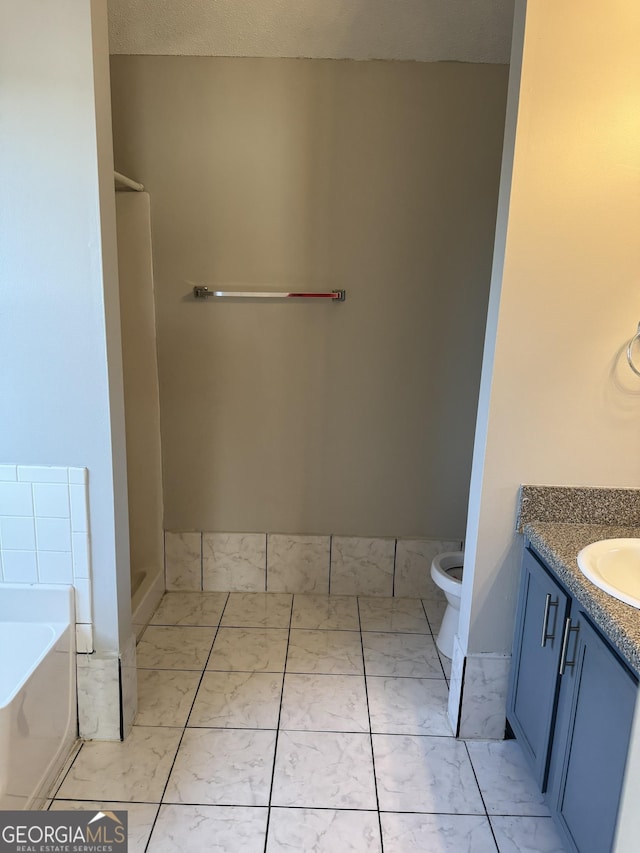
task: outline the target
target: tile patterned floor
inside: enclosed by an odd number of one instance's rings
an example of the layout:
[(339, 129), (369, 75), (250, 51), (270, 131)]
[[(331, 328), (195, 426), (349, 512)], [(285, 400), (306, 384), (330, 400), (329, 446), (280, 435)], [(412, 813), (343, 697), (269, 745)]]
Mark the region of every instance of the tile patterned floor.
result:
[(139, 711), (132, 734), (125, 743), (83, 743), (56, 792), (51, 808), (128, 809), (131, 853), (199, 853), (436, 853), (562, 853), (563, 849), (515, 742), (456, 741), (446, 717), (449, 661), (438, 654), (434, 639), (444, 609), (440, 602), (405, 599), (247, 593), (172, 593), (166, 594), (138, 645)]

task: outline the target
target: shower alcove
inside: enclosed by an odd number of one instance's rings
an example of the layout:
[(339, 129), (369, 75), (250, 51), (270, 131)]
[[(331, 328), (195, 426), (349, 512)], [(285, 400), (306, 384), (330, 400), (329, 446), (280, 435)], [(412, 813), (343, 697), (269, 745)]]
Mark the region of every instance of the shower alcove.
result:
[(116, 173), (116, 212), (126, 433), (132, 605), (133, 624), (137, 634), (141, 632), (164, 592), (163, 509), (159, 395), (151, 235), (150, 198), (140, 185)]

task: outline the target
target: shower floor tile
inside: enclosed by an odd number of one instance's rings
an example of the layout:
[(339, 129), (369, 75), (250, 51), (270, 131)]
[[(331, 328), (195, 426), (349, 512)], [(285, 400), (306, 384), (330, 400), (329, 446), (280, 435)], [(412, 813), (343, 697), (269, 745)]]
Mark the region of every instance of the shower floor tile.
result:
[(561, 845), (515, 742), (459, 741), (452, 736), (447, 714), (449, 661), (438, 654), (432, 634), (445, 602), (361, 597), (265, 593), (169, 593), (164, 597), (138, 647), (139, 713), (126, 743), (86, 742), (66, 769), (51, 808), (130, 809), (130, 849), (135, 853), (171, 853), (187, 850), (227, 853), (382, 853), (420, 853), (435, 850), (450, 853), (561, 853)]

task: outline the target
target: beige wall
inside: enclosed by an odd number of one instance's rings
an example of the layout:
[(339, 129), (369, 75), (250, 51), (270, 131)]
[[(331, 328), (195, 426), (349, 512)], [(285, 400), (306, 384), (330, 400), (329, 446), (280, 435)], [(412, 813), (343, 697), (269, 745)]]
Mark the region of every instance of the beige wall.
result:
[[(492, 251), (508, 69), (481, 65), (121, 56), (111, 58), (116, 168), (144, 182), (151, 195), (158, 330), (166, 527), (174, 529), (243, 530), (458, 538), (464, 531), (474, 426)], [(254, 288), (347, 289), (345, 304), (202, 303), (189, 297), (194, 282)]]
[(143, 569), (147, 574), (145, 585), (164, 570), (162, 476), (159, 394), (157, 364), (150, 211), (150, 202), (148, 192), (116, 192), (118, 256), (126, 433), (131, 570), (132, 593), (136, 591)]
[(482, 387), (467, 543), (472, 566), (463, 603), (463, 635), (471, 652), (510, 651), (515, 589), (521, 546), (514, 533), (515, 504), (519, 483), (637, 487), (640, 483), (640, 381), (627, 366), (624, 350), (640, 319), (640, 236), (640, 55), (637, 49), (639, 14), (636, 4), (620, 0), (606, 9), (596, 0), (566, 0), (552, 6), (540, 0), (527, 3), (519, 110), (508, 220), (498, 224), (506, 239), (504, 261), (495, 268), (487, 345), (487, 368)]

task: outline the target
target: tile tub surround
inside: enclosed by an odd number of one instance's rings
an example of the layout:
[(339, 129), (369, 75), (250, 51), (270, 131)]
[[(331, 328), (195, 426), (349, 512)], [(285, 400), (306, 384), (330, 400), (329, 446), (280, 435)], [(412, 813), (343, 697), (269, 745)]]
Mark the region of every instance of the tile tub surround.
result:
[(430, 578), (431, 561), (438, 553), (461, 550), (461, 540), (301, 535), (270, 533), (165, 532), (165, 571), (166, 589), (170, 591), (275, 592), (304, 594), (361, 595), (384, 597), (392, 596), (439, 600), (442, 594)]
[(0, 583), (58, 584), (73, 585), (76, 591), (76, 634), (78, 651), (93, 651), (90, 554), (89, 539), (88, 472), (87, 468), (43, 466), (27, 466), (2, 464), (0, 468)]
[(88, 490), (89, 469), (76, 467), (4, 465), (0, 465), (0, 590), (3, 583), (56, 584), (73, 585), (75, 591), (78, 717), (80, 735), (85, 738), (120, 739), (122, 729), (129, 730), (135, 715), (136, 693), (135, 637), (131, 636), (121, 651), (121, 661), (116, 654), (99, 654), (94, 651), (91, 574), (90, 521)]
[[(392, 598), (375, 601), (375, 625), (388, 631), (367, 631), (366, 624), (372, 615), (369, 598), (340, 598), (337, 610), (330, 596), (275, 594), (273, 606), (264, 594), (167, 592), (154, 617), (147, 643), (154, 648), (154, 668), (139, 669), (138, 717), (125, 743), (84, 743), (54, 794), (53, 809), (92, 807), (95, 802), (130, 809), (134, 853), (203, 849), (231, 853), (317, 850), (321, 853), (344, 851), (399, 853), (436, 849), (456, 853), (513, 853), (537, 838), (543, 850), (560, 851), (553, 827), (515, 741), (496, 743), (456, 741), (447, 723), (446, 681), (427, 619), (417, 621), (421, 600), (404, 600), (400, 613), (411, 615), (410, 633), (394, 627), (399, 603)], [(282, 650), (267, 669), (257, 656), (233, 656), (251, 631), (260, 634), (259, 649), (269, 635)], [(193, 642), (193, 630), (207, 632), (208, 656), (198, 658), (198, 668), (176, 669), (176, 650)], [(375, 656), (373, 670), (367, 652), (381, 635), (390, 641), (385, 654)], [(157, 644), (152, 627), (173, 629), (172, 643)], [(223, 637), (227, 653), (216, 658), (216, 646)], [(351, 674), (336, 672), (336, 661), (346, 662)], [(313, 671), (297, 672), (302, 659)], [(429, 664), (427, 678), (415, 663)], [(399, 676), (398, 671), (420, 673)]]

